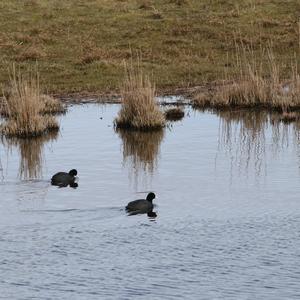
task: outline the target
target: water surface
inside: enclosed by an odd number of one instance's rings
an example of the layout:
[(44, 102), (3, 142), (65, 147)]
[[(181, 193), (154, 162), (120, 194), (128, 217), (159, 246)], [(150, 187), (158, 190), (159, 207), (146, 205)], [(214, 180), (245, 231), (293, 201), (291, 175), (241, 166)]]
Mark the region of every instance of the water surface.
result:
[[(115, 132), (112, 123), (119, 109), (118, 105), (85, 105), (71, 107), (67, 115), (60, 118), (61, 133), (30, 142), (22, 140), (4, 140), (0, 145), (0, 299), (98, 299), (300, 299), (300, 229), (299, 146), (298, 125), (285, 125), (277, 123), (266, 113), (223, 112), (218, 114), (186, 110), (187, 115), (182, 122), (174, 123), (163, 131), (155, 133)], [(128, 201), (146, 196), (148, 191), (154, 191), (157, 195), (155, 210), (159, 216), (154, 219), (143, 215), (127, 217), (124, 208)], [(49, 178), (58, 171), (67, 171), (75, 167), (79, 171), (78, 189), (49, 186)]]

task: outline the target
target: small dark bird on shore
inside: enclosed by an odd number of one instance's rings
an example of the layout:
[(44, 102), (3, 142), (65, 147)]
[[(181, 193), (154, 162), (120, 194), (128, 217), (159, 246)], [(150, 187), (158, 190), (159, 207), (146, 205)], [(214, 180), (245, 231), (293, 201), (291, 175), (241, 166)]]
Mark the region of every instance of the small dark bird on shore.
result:
[(153, 209), (153, 204), (152, 202), (155, 197), (155, 193), (151, 192), (147, 195), (146, 199), (140, 199), (129, 202), (125, 208), (128, 213), (132, 214), (136, 214), (151, 213)]
[(73, 169), (68, 172), (70, 173), (63, 172), (59, 172), (52, 176), (51, 180), (51, 184), (57, 186), (61, 187), (65, 187), (69, 185), (72, 187), (76, 187), (79, 185), (75, 183), (75, 177), (77, 174), (77, 170), (75, 169)]

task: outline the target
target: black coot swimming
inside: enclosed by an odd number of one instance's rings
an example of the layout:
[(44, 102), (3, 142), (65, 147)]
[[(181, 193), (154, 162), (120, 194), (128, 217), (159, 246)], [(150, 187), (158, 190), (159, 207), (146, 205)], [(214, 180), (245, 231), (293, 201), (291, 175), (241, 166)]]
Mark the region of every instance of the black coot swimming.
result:
[(129, 202), (126, 207), (126, 211), (132, 215), (132, 214), (136, 214), (151, 213), (153, 209), (153, 204), (152, 202), (155, 197), (155, 193), (151, 192), (147, 195), (146, 199), (140, 199)]
[(77, 170), (73, 169), (68, 172), (70, 173), (63, 172), (59, 172), (52, 176), (51, 180), (51, 184), (57, 186), (61, 187), (65, 187), (69, 185), (72, 187), (77, 187), (78, 185), (75, 181), (76, 178), (75, 177), (77, 174)]

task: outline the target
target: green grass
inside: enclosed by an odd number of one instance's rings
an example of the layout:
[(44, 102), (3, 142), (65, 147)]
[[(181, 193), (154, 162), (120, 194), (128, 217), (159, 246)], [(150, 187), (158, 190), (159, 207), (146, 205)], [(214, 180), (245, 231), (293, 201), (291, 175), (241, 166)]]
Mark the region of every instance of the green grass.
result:
[(243, 0), (239, 1), (227, 0), (139, 0), (60, 0), (1, 0), (0, 8), (0, 83), (5, 84), (8, 80), (8, 69), (14, 61), (24, 69), (38, 62), (42, 83), (49, 92), (56, 93), (117, 91), (124, 74), (123, 61), (128, 59), (138, 51), (142, 57), (142, 68), (151, 75), (158, 89), (193, 86), (222, 78), (225, 71), (231, 74), (238, 71), (234, 65), (235, 39), (242, 40), (244, 44), (251, 44), (255, 52), (272, 40), (273, 50), (284, 66), (282, 70), (288, 69), (291, 60), (299, 49), (299, 22), (300, 0)]

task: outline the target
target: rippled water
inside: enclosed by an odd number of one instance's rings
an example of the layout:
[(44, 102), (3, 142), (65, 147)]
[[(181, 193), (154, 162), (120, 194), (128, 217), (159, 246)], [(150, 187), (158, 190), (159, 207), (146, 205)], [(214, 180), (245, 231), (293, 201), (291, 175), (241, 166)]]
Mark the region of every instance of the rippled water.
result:
[[(71, 107), (68, 114), (61, 118), (61, 130), (59, 134), (31, 142), (12, 140), (0, 142), (0, 299), (300, 299), (300, 171), (298, 126), (274, 123), (271, 117), (264, 113), (225, 112), (217, 114), (198, 112), (186, 109), (187, 118), (155, 134), (114, 131), (112, 121), (119, 109), (118, 105), (87, 105)], [(154, 220), (145, 215), (127, 216), (123, 209), (128, 201), (145, 196), (148, 191), (154, 191), (157, 195), (155, 210), (159, 216)], [(49, 186), (49, 179), (56, 171), (67, 171), (75, 167), (79, 173), (78, 189)]]

